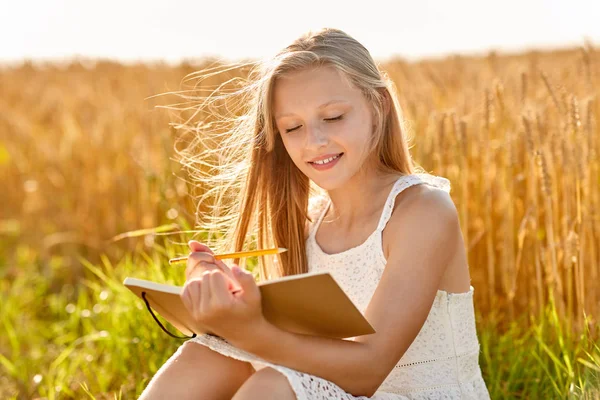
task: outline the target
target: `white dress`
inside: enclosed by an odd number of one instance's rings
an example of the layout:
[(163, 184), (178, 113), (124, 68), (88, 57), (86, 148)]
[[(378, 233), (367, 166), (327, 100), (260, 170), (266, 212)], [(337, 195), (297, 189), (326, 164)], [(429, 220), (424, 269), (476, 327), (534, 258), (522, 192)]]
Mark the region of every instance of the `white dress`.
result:
[[(451, 293), (439, 290), (426, 320), (419, 333), (402, 357), (372, 397), (353, 396), (331, 381), (266, 361), (252, 354), (237, 348), (220, 338), (210, 335), (201, 335), (189, 340), (204, 345), (224, 355), (240, 360), (250, 362), (257, 370), (266, 367), (271, 367), (286, 376), (298, 400), (359, 399), (363, 400), (406, 399), (489, 399), (489, 395), (478, 364), (480, 347), (476, 332), (473, 301), (474, 288), (470, 285), (470, 291), (462, 293)], [(346, 292), (360, 311), (364, 313), (380, 279), (386, 264), (382, 248), (381, 233), (391, 215), (396, 195), (414, 184), (426, 184), (450, 192), (450, 182), (445, 178), (428, 174), (410, 174), (398, 179), (389, 194), (377, 228), (362, 244), (340, 253), (325, 254), (315, 240), (315, 234), (330, 203), (330, 199), (322, 198), (312, 203), (312, 209), (317, 212), (318, 217), (310, 229), (306, 244), (309, 271), (328, 271)]]

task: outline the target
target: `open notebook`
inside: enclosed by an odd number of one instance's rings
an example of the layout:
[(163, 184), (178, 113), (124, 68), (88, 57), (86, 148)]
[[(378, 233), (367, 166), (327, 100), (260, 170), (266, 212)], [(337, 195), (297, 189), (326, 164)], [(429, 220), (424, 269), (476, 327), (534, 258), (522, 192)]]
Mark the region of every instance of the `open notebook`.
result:
[[(257, 284), (261, 292), (263, 313), (268, 321), (285, 330), (297, 333), (342, 339), (375, 333), (373, 328), (331, 275), (328, 271), (295, 275), (269, 280)], [(157, 283), (150, 281), (127, 277), (122, 283), (142, 299), (146, 299), (153, 309), (183, 333), (189, 335), (194, 334), (213, 333), (194, 324), (180, 297), (183, 287)]]

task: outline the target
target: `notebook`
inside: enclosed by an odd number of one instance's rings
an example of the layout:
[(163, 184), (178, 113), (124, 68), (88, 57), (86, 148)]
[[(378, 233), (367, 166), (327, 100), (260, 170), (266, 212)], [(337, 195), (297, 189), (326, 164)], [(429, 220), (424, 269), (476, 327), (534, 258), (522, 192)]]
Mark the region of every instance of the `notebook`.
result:
[[(342, 289), (329, 272), (313, 272), (279, 278), (257, 283), (261, 293), (263, 314), (268, 321), (282, 329), (295, 333), (341, 339), (355, 337), (375, 333), (374, 329)], [(192, 320), (180, 297), (183, 287), (158, 283), (151, 281), (128, 277), (122, 283), (141, 299), (145, 297), (152, 309), (163, 317), (181, 332), (187, 335), (208, 333), (215, 335), (208, 330), (198, 326)]]

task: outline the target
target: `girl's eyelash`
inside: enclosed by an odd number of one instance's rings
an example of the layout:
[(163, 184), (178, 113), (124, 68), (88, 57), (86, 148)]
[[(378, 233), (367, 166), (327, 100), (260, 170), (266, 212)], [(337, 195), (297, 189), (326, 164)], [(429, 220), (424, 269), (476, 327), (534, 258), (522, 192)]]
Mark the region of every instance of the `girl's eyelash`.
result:
[[(335, 121), (340, 120), (343, 118), (343, 114), (336, 117), (330, 118), (325, 119), (325, 121)], [(290, 129), (286, 129), (286, 133), (289, 133), (299, 128), (301, 126), (298, 126)]]

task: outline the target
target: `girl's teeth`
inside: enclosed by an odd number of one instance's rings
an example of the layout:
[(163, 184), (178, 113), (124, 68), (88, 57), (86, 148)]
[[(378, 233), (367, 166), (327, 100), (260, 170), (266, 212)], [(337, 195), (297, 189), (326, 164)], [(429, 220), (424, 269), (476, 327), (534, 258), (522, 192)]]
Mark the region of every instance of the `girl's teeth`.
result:
[(321, 165), (328, 163), (338, 158), (339, 156), (338, 154), (337, 156), (331, 157), (327, 159), (319, 161), (315, 161), (314, 163)]

